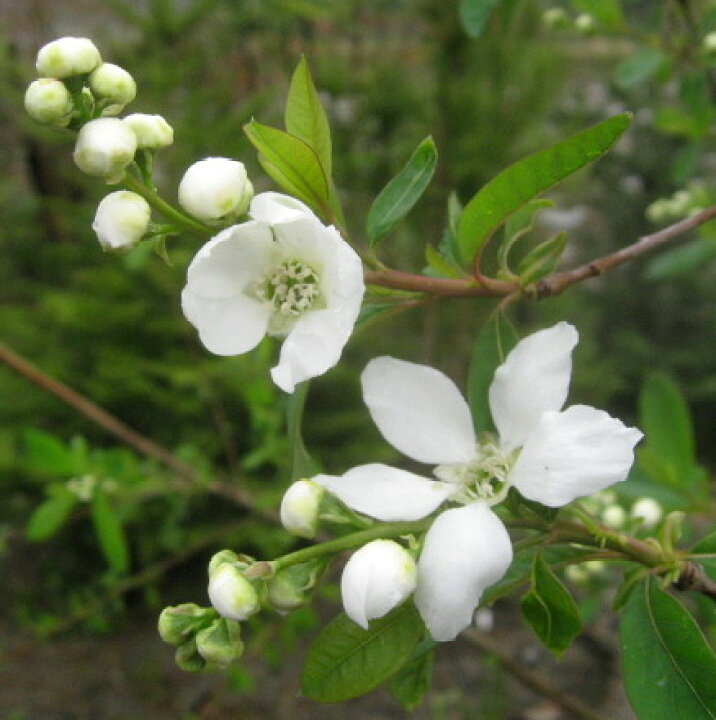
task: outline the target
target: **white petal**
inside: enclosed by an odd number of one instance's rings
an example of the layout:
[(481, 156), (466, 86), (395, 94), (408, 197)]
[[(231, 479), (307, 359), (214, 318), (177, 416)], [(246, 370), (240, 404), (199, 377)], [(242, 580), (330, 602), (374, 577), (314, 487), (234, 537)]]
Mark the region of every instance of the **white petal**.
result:
[(512, 561), (512, 545), (504, 524), (485, 503), (477, 502), (470, 505), (442, 512), (428, 531), (418, 564), (418, 585), (415, 595), (415, 603), (432, 637), (438, 641), (452, 640), (470, 623), (483, 591), (502, 578)]
[(551, 328), (537, 332), (520, 341), (508, 355), (505, 361), (497, 370), (489, 392), (489, 400), (492, 417), (499, 432), (502, 444), (509, 449), (521, 446), (544, 412), (560, 410), (567, 397), (571, 373), (571, 353), (578, 340), (578, 334), (574, 327), (563, 321)]
[(346, 505), (356, 511), (383, 521), (407, 521), (420, 519), (428, 515), (436, 509), (459, 488), (443, 483), (426, 479), (412, 473), (378, 463), (355, 467), (341, 476), (319, 475), (311, 479), (335, 495)]
[(251, 202), (249, 214), (253, 219), (261, 221), (271, 225), (275, 225), (296, 219), (307, 215), (315, 217), (314, 213), (302, 202), (290, 196), (275, 192), (265, 192), (255, 196)]
[(356, 623), (367, 630), (370, 620), (382, 617), (405, 600), (415, 589), (417, 577), (415, 562), (409, 553), (396, 542), (389, 540), (376, 540), (367, 544), (354, 553), (345, 565), (341, 580), (341, 590), (343, 603), (346, 614)]
[(475, 457), (476, 441), (470, 410), (455, 384), (441, 372), (430, 367), (383, 356), (370, 361), (361, 376), (364, 398), (373, 419), (384, 438), (404, 454), (421, 462), (435, 464), (468, 462)]
[(525, 497), (551, 507), (557, 507), (567, 504), (576, 498), (592, 494), (626, 478), (634, 459), (633, 448), (643, 435), (637, 428), (628, 428), (622, 422), (595, 408), (577, 405), (562, 412), (549, 412), (544, 414), (534, 431), (528, 438), (508, 479)]
[(205, 347), (214, 354), (227, 356), (240, 354), (252, 349), (257, 345), (265, 335), (272, 310), (272, 306), (242, 295), (212, 299), (196, 296), (186, 287), (181, 297), (183, 311), (187, 319), (197, 328), (201, 340)]

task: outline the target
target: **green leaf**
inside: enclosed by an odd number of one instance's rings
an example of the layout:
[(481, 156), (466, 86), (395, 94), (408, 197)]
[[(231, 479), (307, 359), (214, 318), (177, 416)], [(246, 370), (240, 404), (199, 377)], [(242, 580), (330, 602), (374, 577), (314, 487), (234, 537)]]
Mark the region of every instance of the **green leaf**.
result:
[(56, 437), (38, 429), (26, 429), (23, 436), (25, 449), (25, 457), (27, 464), (32, 471), (55, 476), (69, 476), (80, 473), (86, 468), (81, 467), (72, 451), (66, 444)]
[(481, 35), (486, 25), (493, 10), (501, 0), (461, 0), (459, 9), (459, 13), (461, 25), (465, 32), (469, 37), (476, 38)]
[(524, 286), (528, 285), (551, 273), (559, 263), (566, 245), (566, 232), (562, 231), (533, 248), (520, 262), (517, 269), (520, 284)]
[(572, 4), (578, 9), (591, 15), (608, 28), (611, 29), (618, 29), (624, 25), (624, 16), (621, 7), (620, 0), (572, 0)]
[(532, 230), (537, 214), (543, 209), (555, 206), (551, 200), (543, 199), (537, 199), (529, 202), (506, 220), (504, 232), (504, 238), (498, 252), (498, 261), (500, 269), (509, 274), (509, 253), (515, 244)]
[(621, 62), (615, 70), (614, 81), (621, 88), (628, 89), (648, 80), (654, 76), (667, 60), (666, 56), (659, 49), (647, 47), (641, 47), (632, 55)]
[(578, 607), (570, 594), (541, 556), (536, 555), (532, 570), (532, 587), (522, 600), (521, 606), (523, 614), (539, 638), (548, 648), (556, 653), (560, 653), (567, 649), (579, 633), (581, 628), (581, 621)]
[(331, 206), (328, 180), (315, 151), (302, 140), (283, 131), (252, 121), (243, 127), (248, 138), (260, 154), (259, 161), (266, 172), (281, 188), (303, 201), (325, 220), (332, 221), (334, 215)]
[(712, 580), (716, 580), (716, 531), (714, 531), (703, 538), (690, 549), (690, 553), (701, 554), (711, 554), (715, 557), (699, 559), (698, 562), (703, 565), (706, 572)]
[(649, 578), (645, 584), (635, 590), (622, 620), (620, 630), (625, 684), (630, 702), (639, 720), (673, 720), (680, 718), (691, 720), (716, 720), (716, 656), (693, 618), (680, 602), (660, 589), (655, 578)]
[(353, 622), (344, 614), (340, 614), (324, 628), (309, 651), (302, 675), (302, 692), (313, 699), (322, 702), (339, 702), (365, 694), (390, 678), (408, 659), (424, 632), (424, 627), (413, 605), (406, 603), (384, 617), (371, 622), (368, 630), (364, 630)]
[(91, 515), (99, 545), (105, 558), (113, 570), (119, 573), (125, 573), (129, 568), (129, 551), (123, 527), (116, 511), (111, 506), (104, 492), (100, 487), (95, 488), (91, 506)]
[(292, 77), (289, 89), (285, 113), (285, 123), (287, 132), (300, 139), (315, 152), (324, 171), (326, 177), (330, 180), (332, 173), (332, 149), (330, 129), (327, 117), (312, 79), (306, 58), (302, 57)]
[(431, 245), (426, 245), (425, 250), (425, 256), (428, 267), (436, 277), (461, 278), (465, 275), (461, 269), (451, 262), (452, 261), (442, 255)]
[(405, 710), (412, 711), (421, 703), (427, 691), (431, 688), (434, 660), (434, 650), (436, 643), (431, 639), (427, 639), (419, 644), (412, 656), (390, 681), (389, 686), (390, 692), (401, 704)]
[(496, 230), (514, 213), (531, 200), (564, 178), (597, 159), (609, 150), (631, 122), (631, 114), (625, 113), (611, 118), (566, 139), (545, 150), (538, 152), (511, 165), (491, 180), (472, 198), (463, 211), (458, 228), (458, 243), (463, 262), (470, 263)]
[(432, 137), (428, 136), (415, 150), (402, 170), (386, 185), (373, 202), (367, 217), (367, 232), (369, 245), (373, 246), (397, 224), (412, 208), (424, 192), (432, 177), (437, 161), (437, 149)]
[(482, 329), (477, 338), (473, 349), (468, 377), (468, 401), (472, 414), (474, 425), (478, 432), (495, 431), (489, 405), (489, 388), (492, 382), (496, 368), (502, 363), (510, 350), (514, 347), (518, 340), (516, 332), (511, 324), (502, 313), (496, 312), (493, 317)]
[(55, 486), (51, 496), (39, 505), (32, 513), (27, 523), (25, 531), (28, 540), (37, 542), (46, 540), (57, 532), (66, 522), (77, 503), (77, 496), (62, 486)]
[(318, 465), (306, 449), (302, 436), (302, 420), (305, 403), (309, 387), (309, 380), (298, 384), (294, 392), (288, 399), (287, 414), (287, 425), (291, 459), (290, 479), (293, 481), (304, 478), (310, 478), (319, 471)]

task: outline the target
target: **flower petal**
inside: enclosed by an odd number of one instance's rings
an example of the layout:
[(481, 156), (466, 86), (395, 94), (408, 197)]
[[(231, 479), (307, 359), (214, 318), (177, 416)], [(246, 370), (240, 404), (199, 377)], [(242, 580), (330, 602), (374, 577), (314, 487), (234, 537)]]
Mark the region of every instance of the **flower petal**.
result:
[(470, 410), (455, 384), (441, 372), (430, 367), (385, 356), (370, 361), (361, 375), (364, 399), (373, 419), (384, 438), (404, 454), (421, 462), (435, 464), (469, 462), (476, 454), (476, 440)]
[(208, 350), (218, 355), (237, 355), (252, 349), (259, 343), (266, 333), (272, 310), (272, 306), (242, 295), (210, 299), (196, 295), (186, 286), (181, 295), (182, 309), (187, 319), (197, 328), (201, 341)]
[(335, 495), (349, 508), (382, 521), (405, 521), (421, 519), (435, 510), (459, 488), (443, 483), (427, 479), (409, 472), (378, 463), (374, 463), (355, 467), (341, 476), (319, 475), (311, 479)]
[(485, 503), (477, 502), (464, 507), (448, 510), (440, 514), (428, 531), (418, 564), (418, 585), (415, 595), (415, 603), (432, 637), (438, 641), (454, 640), (458, 633), (471, 624), (473, 614), (485, 589), (497, 582), (506, 572), (512, 561), (512, 545), (504, 524)]
[(587, 406), (575, 405), (562, 412), (548, 412), (543, 415), (537, 426), (527, 440), (508, 479), (525, 497), (551, 507), (560, 507), (579, 497), (592, 494), (626, 478), (634, 459), (633, 448), (643, 435), (638, 429), (626, 427), (620, 420), (613, 418), (603, 411)]
[(567, 397), (571, 373), (571, 353), (578, 340), (578, 334), (575, 328), (567, 323), (561, 322), (551, 328), (536, 332), (520, 341), (508, 355), (505, 361), (496, 371), (489, 393), (489, 401), (493, 419), (499, 432), (502, 444), (509, 449), (521, 446), (544, 412), (560, 410)]
[(290, 196), (275, 192), (265, 192), (257, 195), (251, 200), (249, 215), (255, 220), (261, 221), (273, 226), (308, 215), (315, 218), (314, 213), (302, 202)]

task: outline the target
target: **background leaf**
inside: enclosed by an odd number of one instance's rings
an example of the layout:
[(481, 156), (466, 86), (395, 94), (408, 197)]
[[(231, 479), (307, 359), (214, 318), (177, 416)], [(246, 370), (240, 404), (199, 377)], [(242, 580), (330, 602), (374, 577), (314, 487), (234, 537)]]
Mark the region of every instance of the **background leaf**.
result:
[(24, 431), (25, 457), (30, 469), (35, 472), (57, 476), (68, 476), (81, 473), (84, 469), (72, 449), (56, 437), (38, 429), (31, 428)]
[(476, 38), (481, 35), (489, 19), (492, 12), (501, 0), (461, 0), (459, 10), (461, 26), (469, 37)]
[(664, 64), (668, 58), (659, 50), (651, 47), (642, 47), (619, 64), (614, 75), (614, 80), (618, 86), (624, 89), (628, 89), (653, 77)]
[(610, 29), (617, 29), (624, 25), (624, 18), (621, 6), (620, 0), (572, 0), (572, 4), (576, 8), (593, 16), (601, 23)]
[(389, 689), (391, 693), (401, 704), (406, 710), (411, 711), (421, 703), (426, 693), (431, 688), (433, 672), (435, 640), (427, 639), (419, 644), (412, 656), (391, 680), (389, 684)]
[(112, 569), (119, 573), (125, 573), (129, 568), (129, 551), (123, 527), (116, 511), (111, 506), (104, 491), (100, 487), (96, 487), (93, 496), (91, 506), (91, 514), (98, 541), (103, 554)]
[(424, 632), (424, 627), (412, 603), (406, 603), (384, 617), (371, 622), (368, 630), (364, 630), (353, 622), (344, 614), (340, 614), (324, 628), (309, 651), (302, 675), (302, 691), (312, 699), (322, 702), (338, 702), (365, 694), (390, 678), (407, 660)]
[(53, 491), (52, 495), (37, 507), (30, 516), (25, 529), (26, 537), (32, 541), (43, 541), (55, 534), (66, 522), (77, 503), (77, 496), (62, 486), (57, 486)]
[(318, 465), (309, 453), (305, 446), (302, 435), (302, 421), (305, 402), (310, 384), (308, 380), (298, 384), (293, 394), (288, 398), (287, 413), (287, 423), (288, 437), (291, 455), (291, 481), (311, 477), (320, 471)]

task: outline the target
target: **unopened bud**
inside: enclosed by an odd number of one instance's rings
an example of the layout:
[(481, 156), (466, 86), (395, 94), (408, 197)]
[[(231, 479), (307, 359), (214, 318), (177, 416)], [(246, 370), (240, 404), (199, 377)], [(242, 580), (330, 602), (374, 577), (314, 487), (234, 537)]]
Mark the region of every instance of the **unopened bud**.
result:
[(702, 40), (702, 49), (704, 53), (708, 55), (712, 55), (716, 54), (716, 32), (711, 32), (706, 34)]
[(241, 633), (239, 623), (223, 618), (219, 618), (210, 625), (197, 633), (196, 638), (196, 644), (198, 652), (207, 662), (223, 667), (227, 666), (240, 659), (244, 650), (244, 645), (240, 638)]
[(161, 612), (158, 622), (158, 631), (161, 638), (164, 642), (174, 645), (181, 645), (190, 639), (196, 632), (198, 627), (207, 622), (208, 617), (215, 616), (215, 611), (210, 608), (204, 608), (192, 603), (186, 603), (181, 605), (166, 608)]
[(280, 517), (284, 528), (293, 534), (310, 539), (316, 535), (321, 500), (325, 492), (324, 488), (310, 480), (300, 480), (293, 483), (287, 490), (282, 499), (280, 510)]
[(147, 231), (151, 214), (151, 209), (148, 203), (138, 194), (128, 191), (117, 191), (105, 197), (98, 206), (92, 227), (95, 232), (102, 247), (106, 250), (128, 249), (134, 246), (144, 235)]
[(43, 124), (65, 127), (70, 122), (73, 105), (70, 93), (64, 84), (58, 80), (49, 78), (42, 78), (31, 83), (27, 89), (24, 100), (25, 108), (28, 114), (36, 121)]
[(119, 66), (111, 63), (102, 63), (89, 75), (89, 86), (94, 96), (105, 103), (103, 115), (118, 115), (124, 107), (136, 97), (136, 84), (131, 74)]
[(101, 57), (99, 51), (92, 41), (86, 38), (65, 37), (49, 43), (42, 47), (38, 53), (36, 65), (38, 73), (42, 77), (61, 79), (77, 75), (81, 75), (89, 73), (101, 63)]
[(582, 34), (587, 35), (591, 34), (595, 29), (596, 24), (595, 19), (592, 15), (586, 13), (582, 13), (575, 18), (574, 23), (575, 29)]
[(189, 672), (197, 672), (203, 670), (206, 666), (206, 661), (198, 652), (196, 640), (192, 639), (177, 647), (175, 654), (175, 661), (178, 667), (183, 670)]
[(631, 508), (631, 514), (632, 518), (640, 520), (645, 528), (649, 529), (657, 525), (663, 515), (663, 509), (660, 503), (652, 498), (648, 497), (644, 497), (637, 500)]
[(260, 609), (259, 599), (256, 590), (252, 584), (237, 567), (229, 563), (222, 563), (216, 567), (210, 575), (208, 590), (209, 597), (213, 606), (221, 616), (231, 620), (242, 621), (254, 614)]
[(106, 178), (107, 183), (119, 182), (123, 176), (125, 168), (132, 162), (137, 148), (135, 135), (123, 121), (115, 118), (100, 118), (89, 122), (82, 127), (79, 133), (73, 156), (76, 164), (81, 170), (89, 175)]
[(604, 510), (601, 516), (604, 523), (611, 528), (616, 529), (623, 527), (626, 521), (626, 512), (620, 505), (611, 505)]
[(268, 582), (268, 600), (278, 611), (291, 611), (306, 604), (309, 599), (309, 594), (324, 571), (328, 563), (328, 558), (317, 558), (310, 561), (294, 565), (279, 571)]
[(354, 622), (367, 630), (369, 620), (382, 617), (405, 600), (415, 589), (417, 582), (417, 572), (416, 565), (411, 555), (399, 544), (390, 540), (375, 540), (365, 545), (351, 556), (344, 569), (341, 581), (341, 591), (345, 612)]
[(561, 29), (567, 27), (569, 23), (569, 19), (563, 8), (559, 7), (552, 7), (545, 10), (542, 16), (542, 20), (547, 27), (554, 29)]
[(122, 121), (129, 126), (134, 133), (137, 141), (138, 148), (157, 149), (171, 145), (173, 141), (173, 129), (162, 116), (148, 114), (137, 113), (126, 116)]
[(246, 212), (254, 193), (243, 163), (225, 158), (208, 158), (195, 163), (188, 168), (180, 182), (178, 194), (181, 206), (191, 215), (202, 220), (209, 221), (238, 216)]

